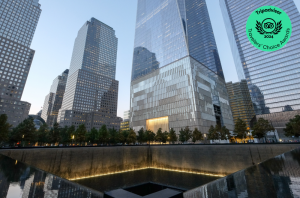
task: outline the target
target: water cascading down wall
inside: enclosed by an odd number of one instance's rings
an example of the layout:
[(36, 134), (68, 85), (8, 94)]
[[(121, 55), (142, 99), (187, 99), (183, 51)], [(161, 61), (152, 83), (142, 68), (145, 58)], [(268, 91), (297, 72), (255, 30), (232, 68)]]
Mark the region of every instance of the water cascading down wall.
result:
[(49, 148), (27, 149), (1, 149), (0, 153), (7, 156), (61, 177), (71, 180), (98, 176), (142, 169), (151, 168), (162, 169), (172, 171), (192, 172), (193, 173), (223, 176), (227, 175), (261, 162), (281, 154), (299, 147), (299, 145), (283, 144), (257, 145), (255, 144), (247, 144), (243, 145), (175, 145), (153, 146), (127, 146), (105, 147), (88, 147), (66, 148)]

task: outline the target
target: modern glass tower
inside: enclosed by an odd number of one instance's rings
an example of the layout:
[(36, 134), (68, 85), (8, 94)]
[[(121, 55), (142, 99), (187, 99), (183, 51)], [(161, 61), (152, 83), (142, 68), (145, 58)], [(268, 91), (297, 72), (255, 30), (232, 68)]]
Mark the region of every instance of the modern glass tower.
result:
[(58, 121), (57, 120), (58, 113), (62, 105), (62, 102), (65, 91), (69, 70), (67, 69), (60, 75), (55, 78), (50, 89), (50, 93), (47, 95), (45, 99), (41, 117), (42, 117), (49, 127), (50, 126), (51, 126)]
[[(281, 129), (285, 127), (285, 123), (293, 116), (300, 113), (293, 113), (288, 111), (295, 111), (300, 110), (300, 60), (300, 24), (300, 17), (299, 12), (293, 0), (278, 1), (274, 0), (268, 0), (264, 1), (260, 0), (255, 1), (251, 0), (238, 1), (232, 0), (220, 0), (220, 4), (232, 51), (239, 79), (245, 79), (247, 82), (256, 114), (272, 120), (275, 128)], [(272, 52), (266, 52), (256, 49), (249, 41), (246, 34), (246, 23), (248, 18), (253, 11), (259, 7), (267, 5), (279, 7), (288, 14), (292, 23), (292, 35), (288, 43), (282, 49)], [(281, 112), (290, 112), (285, 115)]]
[(188, 126), (192, 128), (196, 127), (201, 130), (206, 132), (210, 126), (217, 123), (231, 127), (233, 123), (226, 90), (223, 73), (209, 16), (205, 0), (138, 0), (138, 5), (132, 71), (131, 94), (131, 124), (133, 128), (137, 130), (142, 127), (156, 131), (159, 127), (168, 130), (172, 127), (179, 131), (179, 129)]
[(85, 124), (88, 129), (91, 129), (92, 127), (99, 128), (104, 124), (109, 128), (119, 129), (120, 125), (120, 121), (117, 117), (118, 83), (115, 79), (117, 52), (117, 46), (118, 40), (115, 35), (115, 30), (109, 26), (94, 18), (91, 18), (91, 20), (86, 22), (79, 31), (75, 41), (65, 94), (64, 94), (62, 106), (59, 112), (58, 121), (61, 126), (67, 126)]
[(203, 64), (221, 77), (224, 77), (212, 28), (205, 0), (138, 0), (138, 6), (136, 24), (136, 29), (132, 72), (132, 81), (155, 70), (171, 63), (181, 58), (189, 55), (199, 62)]
[(0, 114), (8, 114), (8, 122), (14, 127), (27, 118), (31, 104), (27, 102), (20, 101), (22, 96), (35, 51), (30, 48), (33, 37), (41, 12), (40, 5), (37, 0), (16, 1), (8, 0), (1, 0), (0, 3)]

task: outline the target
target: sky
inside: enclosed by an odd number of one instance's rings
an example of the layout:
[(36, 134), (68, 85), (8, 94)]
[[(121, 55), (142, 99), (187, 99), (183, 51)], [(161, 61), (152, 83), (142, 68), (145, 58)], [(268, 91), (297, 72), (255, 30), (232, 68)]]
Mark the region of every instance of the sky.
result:
[[(40, 0), (42, 12), (32, 43), (31, 48), (36, 51), (23, 94), (22, 101), (26, 101), (31, 103), (30, 114), (36, 114), (44, 105), (45, 96), (49, 93), (53, 80), (65, 70), (69, 68), (75, 39), (79, 30), (87, 20), (93, 17), (101, 21), (115, 29), (118, 40), (118, 53), (116, 74), (116, 78), (119, 82), (118, 107), (118, 116), (123, 118), (123, 112), (130, 109), (130, 84), (135, 28), (137, 0), (49, 0)], [(207, 0), (207, 4), (212, 25), (226, 81), (238, 82), (238, 79), (222, 15), (218, 0)], [(300, 0), (294, 0), (299, 10), (300, 6)]]

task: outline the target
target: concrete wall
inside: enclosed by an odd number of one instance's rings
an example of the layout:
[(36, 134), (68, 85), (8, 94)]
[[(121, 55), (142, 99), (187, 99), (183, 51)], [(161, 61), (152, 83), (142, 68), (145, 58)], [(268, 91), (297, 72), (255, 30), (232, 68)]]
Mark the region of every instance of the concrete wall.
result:
[(220, 175), (227, 175), (248, 167), (268, 159), (299, 147), (299, 144), (242, 144), (238, 145), (181, 145), (151, 146), (105, 147), (88, 147), (66, 148), (51, 148), (29, 149), (8, 149), (0, 150), (0, 153), (22, 162), (67, 179), (72, 179), (116, 172), (150, 167), (159, 168), (167, 168), (176, 170), (202, 172), (205, 173), (212, 173)]

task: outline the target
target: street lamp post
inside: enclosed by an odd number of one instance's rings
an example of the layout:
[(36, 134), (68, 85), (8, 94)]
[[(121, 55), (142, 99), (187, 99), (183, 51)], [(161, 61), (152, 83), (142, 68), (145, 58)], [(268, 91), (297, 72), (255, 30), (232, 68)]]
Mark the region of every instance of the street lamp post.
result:
[(24, 135), (22, 135), (22, 136), (23, 148), (24, 146)]

